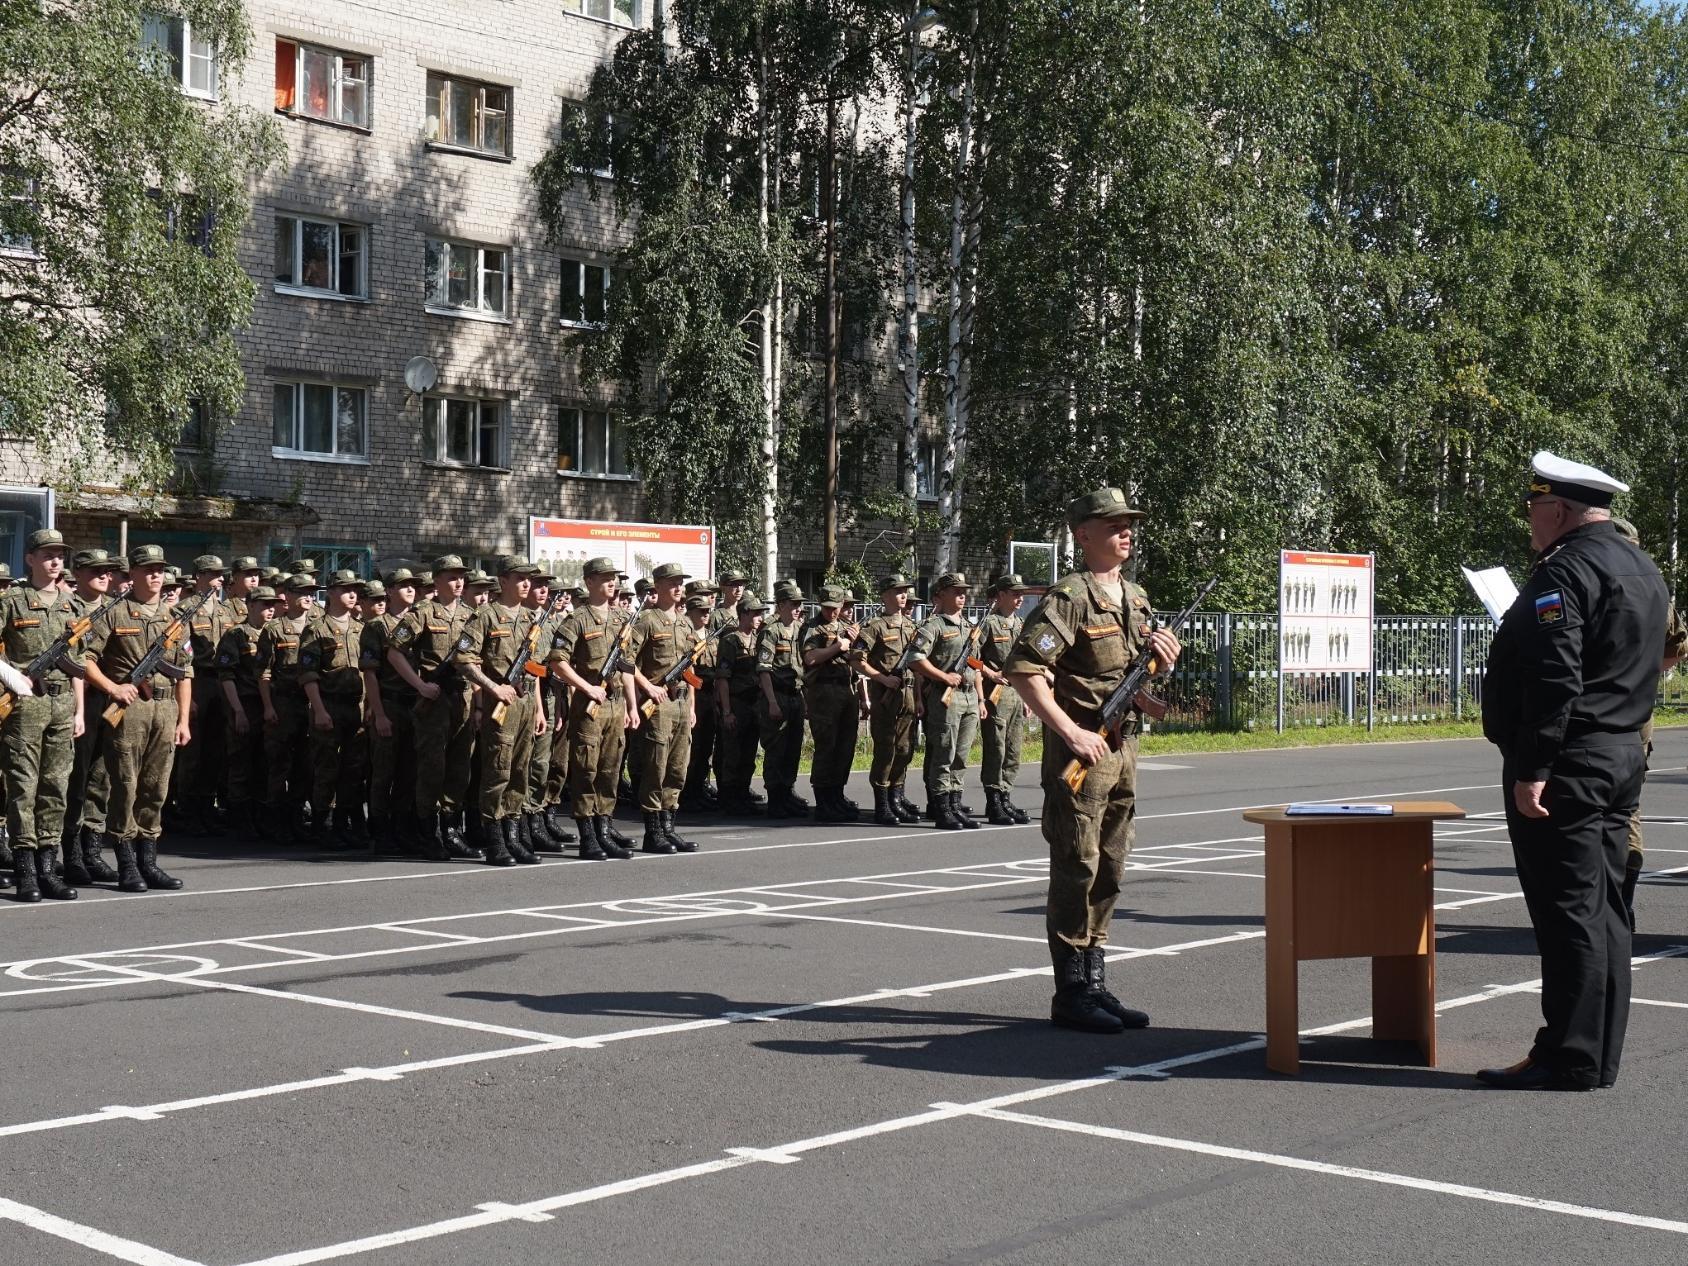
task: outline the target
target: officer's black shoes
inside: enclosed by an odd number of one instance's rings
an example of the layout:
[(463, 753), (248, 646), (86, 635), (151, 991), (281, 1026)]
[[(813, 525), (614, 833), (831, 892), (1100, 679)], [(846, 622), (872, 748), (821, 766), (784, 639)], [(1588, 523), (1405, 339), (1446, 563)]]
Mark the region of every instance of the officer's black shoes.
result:
[(697, 843), (681, 836), (674, 830), (674, 812), (670, 810), (663, 810), (660, 815), (663, 832), (676, 851), (682, 853), (692, 853), (698, 850)]
[(935, 828), (945, 830), (961, 830), (965, 824), (954, 813), (950, 793), (932, 793), (928, 798), (934, 813), (933, 821)]
[(983, 825), (971, 816), (962, 803), (962, 793), (958, 791), (947, 792), (948, 805), (951, 815), (964, 829), (978, 829)]
[(1056, 987), (1051, 1004), (1051, 1021), (1055, 1026), (1088, 1033), (1117, 1034), (1124, 1031), (1125, 1025), (1118, 1017), (1103, 1007), (1090, 987), (1084, 954), (1063, 944), (1054, 954), (1054, 974)]
[(52, 900), (75, 900), (78, 895), (76, 888), (69, 886), (59, 878), (57, 867), (59, 851), (56, 846), (44, 845), (34, 849), (38, 884), (41, 895)]
[(618, 842), (618, 838), (627, 839), (615, 830), (607, 815), (598, 815), (592, 821), (599, 848), (604, 857), (617, 860), (624, 860), (632, 857), (631, 849)]
[(118, 886), (120, 891), (127, 893), (145, 893), (148, 889), (147, 883), (138, 869), (135, 842), (119, 840), (109, 836), (118, 863)]
[(999, 791), (987, 788), (985, 792), (987, 821), (993, 825), (1015, 825), (1016, 821), (1010, 814), (1006, 808), (1003, 794)]
[(677, 851), (663, 832), (660, 813), (645, 812), (643, 816), (645, 827), (645, 831), (640, 851), (653, 854), (672, 855)]
[(1511, 1067), (1481, 1069), (1476, 1075), (1478, 1081), (1492, 1088), (1514, 1090), (1537, 1090), (1571, 1092), (1589, 1091), (1595, 1088), (1594, 1083), (1574, 1079), (1547, 1065), (1537, 1063), (1529, 1056)]
[(575, 818), (579, 842), (579, 859), (584, 860), (603, 860), (606, 855), (598, 843), (595, 827), (595, 819), (589, 818)]
[(879, 825), (888, 826), (900, 826), (903, 820), (893, 809), (891, 803), (891, 789), (876, 786), (873, 790), (875, 803), (874, 814), (874, 822)]
[(512, 816), (503, 820), (504, 843), (507, 850), (516, 863), (523, 865), (540, 865), (540, 860), (531, 847), (530, 839), (525, 830), (525, 820), (519, 816)]
[(1150, 1018), (1147, 1013), (1126, 1006), (1106, 988), (1105, 975), (1105, 952), (1100, 946), (1087, 948), (1084, 953), (1085, 970), (1091, 993), (1097, 1004), (1120, 1021), (1125, 1029), (1140, 1029), (1149, 1026)]
[(43, 900), (39, 885), (34, 850), (19, 848), (11, 852), (13, 879), (16, 887), (15, 900), (26, 903), (36, 903)]
[(183, 881), (168, 874), (157, 866), (157, 841), (138, 837), (134, 843), (137, 868), (148, 889), (178, 890), (183, 887)]

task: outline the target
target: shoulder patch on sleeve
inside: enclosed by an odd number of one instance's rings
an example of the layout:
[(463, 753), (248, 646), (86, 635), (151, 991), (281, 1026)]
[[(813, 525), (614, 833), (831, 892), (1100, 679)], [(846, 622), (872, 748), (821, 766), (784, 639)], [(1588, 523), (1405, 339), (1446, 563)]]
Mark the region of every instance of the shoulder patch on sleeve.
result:
[(1535, 612), (1538, 624), (1550, 626), (1561, 623), (1565, 617), (1564, 602), (1561, 590), (1553, 590), (1537, 596), (1534, 601)]

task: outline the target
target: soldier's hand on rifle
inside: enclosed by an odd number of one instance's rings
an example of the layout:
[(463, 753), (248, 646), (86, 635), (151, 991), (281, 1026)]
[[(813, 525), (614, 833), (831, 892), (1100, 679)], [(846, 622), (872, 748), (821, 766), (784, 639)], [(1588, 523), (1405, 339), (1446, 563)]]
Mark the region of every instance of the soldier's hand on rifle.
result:
[(139, 690), (133, 683), (123, 683), (112, 692), (111, 698), (124, 707), (132, 706), (140, 697)]
[(510, 685), (500, 682), (494, 682), (491, 687), (492, 694), (501, 702), (505, 704), (514, 704), (518, 698), (516, 690)]
[(433, 701), (439, 699), (441, 692), (439, 683), (424, 681), (418, 689), (417, 694), (424, 700)]
[(1101, 734), (1089, 729), (1075, 727), (1073, 734), (1062, 736), (1074, 756), (1087, 766), (1093, 766), (1106, 756), (1110, 750), (1108, 742)]
[(587, 683), (582, 689), (586, 696), (595, 704), (604, 704), (608, 698), (608, 693), (604, 686), (600, 684)]
[(953, 688), (960, 688), (963, 684), (963, 678), (961, 674), (956, 672), (942, 673), (941, 677), (946, 686)]
[(1181, 653), (1181, 644), (1175, 635), (1164, 629), (1156, 629), (1149, 634), (1149, 642), (1154, 651), (1159, 670), (1163, 672), (1172, 670)]

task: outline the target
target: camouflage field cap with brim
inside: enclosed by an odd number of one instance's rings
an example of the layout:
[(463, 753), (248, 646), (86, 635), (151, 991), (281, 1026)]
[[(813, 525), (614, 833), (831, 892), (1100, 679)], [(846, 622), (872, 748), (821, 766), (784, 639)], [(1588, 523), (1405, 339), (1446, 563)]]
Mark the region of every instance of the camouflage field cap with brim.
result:
[(314, 559), (307, 557), (299, 557), (290, 561), (289, 566), (291, 573), (295, 575), (310, 575), (314, 576), (318, 569), (318, 564)]
[(709, 611), (712, 607), (711, 599), (706, 595), (694, 595), (686, 598), (684, 606), (687, 611)]
[(990, 583), (986, 593), (992, 596), (1005, 592), (1023, 593), (1027, 591), (1027, 587), (1019, 574), (1008, 574), (997, 578)]
[(445, 573), (454, 571), (467, 573), (471, 570), (465, 563), (461, 556), (454, 554), (445, 554), (434, 559), (431, 571), (434, 577), (438, 577)]
[(793, 580), (780, 580), (774, 586), (773, 596), (776, 602), (783, 601), (801, 602), (805, 599), (801, 587)]
[(366, 600), (386, 599), (388, 595), (384, 583), (379, 580), (371, 580), (360, 583), (360, 590), (362, 597)]
[(583, 565), (581, 573), (583, 578), (599, 577), (608, 575), (615, 576), (620, 576), (619, 564), (614, 560), (606, 556), (601, 556), (589, 560)]
[(318, 583), (315, 577), (307, 574), (291, 574), (286, 579), (282, 587), (287, 593), (295, 593), (299, 592), (314, 593), (318, 587)]
[(104, 548), (92, 548), (77, 551), (72, 558), (72, 570), (116, 570), (119, 565)]
[(1138, 519), (1146, 517), (1145, 513), (1133, 507), (1123, 491), (1115, 487), (1104, 487), (1073, 500), (1068, 506), (1067, 521), (1071, 527), (1093, 518), (1127, 518)]
[(539, 567), (522, 554), (512, 554), (499, 557), (497, 565), (497, 573), (500, 577), (508, 575), (522, 575), (533, 576), (538, 574)]
[(719, 594), (719, 587), (713, 582), (706, 579), (695, 579), (688, 582), (683, 591), (687, 600), (698, 597), (713, 597)]
[(895, 590), (912, 590), (916, 588), (915, 583), (903, 573), (892, 573), (882, 578), (879, 584), (878, 591), (882, 594)]
[(717, 580), (718, 584), (723, 587), (735, 584), (746, 584), (750, 583), (750, 577), (745, 572), (735, 569), (726, 569), (719, 573)]
[(652, 572), (652, 581), (686, 580), (691, 578), (682, 564), (675, 562), (658, 565)]
[(131, 568), (163, 565), (167, 563), (165, 552), (161, 546), (154, 544), (138, 545), (131, 549), (128, 555), (128, 561)]
[(827, 585), (820, 588), (818, 598), (818, 604), (821, 608), (832, 607), (840, 607), (852, 600), (850, 591), (842, 586)]
[(465, 578), (465, 588), (492, 587), (496, 582), (493, 577), (482, 570), (477, 568), (468, 571)]
[(932, 584), (932, 592), (935, 594), (942, 591), (954, 588), (969, 590), (971, 586), (964, 572), (946, 572), (939, 575)]
[(1633, 523), (1627, 519), (1612, 515), (1610, 521), (1619, 535), (1632, 544), (1639, 545), (1640, 541), (1639, 533)]
[(349, 569), (340, 569), (333, 572), (322, 582), (323, 586), (329, 589), (351, 587), (359, 587), (364, 583), (362, 578), (356, 572)]
[(742, 616), (748, 614), (765, 614), (769, 608), (763, 601), (752, 592), (747, 591), (737, 606), (738, 613)]
[(252, 556), (240, 556), (233, 559), (229, 566), (230, 573), (237, 575), (252, 572), (260, 572), (261, 568), (257, 558)]
[(396, 586), (402, 584), (417, 584), (417, 578), (414, 572), (408, 567), (397, 567), (387, 573), (384, 580), (386, 586)]
[(639, 577), (633, 584), (633, 591), (636, 596), (642, 597), (649, 593), (654, 587), (652, 580), (644, 577)]
[(225, 569), (224, 561), (217, 555), (204, 554), (195, 558), (192, 563), (192, 570), (195, 575), (210, 573), (221, 574)]
[(43, 528), (29, 534), (26, 540), (26, 550), (30, 552), (50, 548), (56, 548), (68, 550), (63, 534), (55, 528)]
[(259, 585), (247, 597), (248, 605), (280, 602), (280, 596), (275, 589), (267, 585)]

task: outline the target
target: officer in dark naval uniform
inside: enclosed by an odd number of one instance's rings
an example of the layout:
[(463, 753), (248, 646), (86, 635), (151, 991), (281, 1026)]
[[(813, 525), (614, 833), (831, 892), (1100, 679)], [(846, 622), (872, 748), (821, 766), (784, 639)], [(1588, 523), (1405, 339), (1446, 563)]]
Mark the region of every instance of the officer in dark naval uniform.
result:
[(1630, 1004), (1631, 931), (1623, 899), (1628, 822), (1639, 801), (1646, 760), (1641, 731), (1654, 707), (1667, 619), (1668, 592), (1653, 562), (1621, 538), (1611, 520), (1611, 498), (1628, 487), (1602, 471), (1543, 452), (1535, 455), (1527, 505), (1536, 564), (1494, 637), (1483, 686), (1484, 735), (1501, 749), (1506, 817), (1517, 869), (1542, 959), (1542, 1025), (1528, 1057), (1511, 1067), (1480, 1070), (1481, 1082), (1508, 1089), (1586, 1090), (1615, 1084)]

